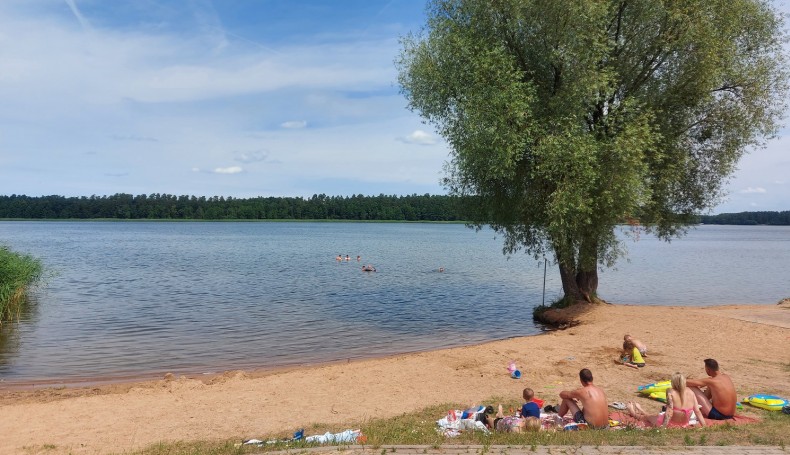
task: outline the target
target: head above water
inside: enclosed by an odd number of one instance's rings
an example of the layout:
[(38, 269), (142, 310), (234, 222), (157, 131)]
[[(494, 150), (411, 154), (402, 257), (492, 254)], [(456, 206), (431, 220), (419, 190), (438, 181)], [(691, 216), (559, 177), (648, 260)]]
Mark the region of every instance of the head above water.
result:
[(579, 375), (580, 381), (585, 385), (593, 382), (593, 376), (590, 370), (586, 368), (585, 368), (581, 370), (580, 369)]

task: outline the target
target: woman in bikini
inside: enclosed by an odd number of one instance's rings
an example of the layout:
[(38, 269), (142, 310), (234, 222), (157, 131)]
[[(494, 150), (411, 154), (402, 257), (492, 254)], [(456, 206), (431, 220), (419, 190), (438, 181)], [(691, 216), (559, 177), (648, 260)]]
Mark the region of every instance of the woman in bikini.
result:
[(696, 397), (693, 392), (686, 387), (686, 379), (684, 375), (680, 373), (674, 373), (671, 378), (671, 389), (667, 389), (667, 398), (666, 413), (657, 415), (647, 415), (643, 409), (638, 403), (630, 402), (627, 405), (627, 411), (630, 415), (655, 427), (665, 427), (684, 428), (688, 427), (692, 412), (696, 415), (698, 423), (702, 426), (706, 426), (706, 423), (698, 404)]

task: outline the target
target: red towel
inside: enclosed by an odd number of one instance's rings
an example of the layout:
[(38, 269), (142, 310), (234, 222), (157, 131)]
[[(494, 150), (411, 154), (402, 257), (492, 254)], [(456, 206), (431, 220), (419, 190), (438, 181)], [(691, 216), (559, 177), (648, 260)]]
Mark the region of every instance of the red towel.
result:
[[(733, 419), (723, 420), (705, 419), (707, 425), (719, 425), (723, 424), (738, 425), (760, 422), (760, 418), (748, 416), (741, 414), (736, 414)], [(624, 425), (630, 425), (641, 428), (647, 427), (647, 424), (632, 417), (624, 412), (614, 412), (610, 414), (610, 419), (619, 421)]]

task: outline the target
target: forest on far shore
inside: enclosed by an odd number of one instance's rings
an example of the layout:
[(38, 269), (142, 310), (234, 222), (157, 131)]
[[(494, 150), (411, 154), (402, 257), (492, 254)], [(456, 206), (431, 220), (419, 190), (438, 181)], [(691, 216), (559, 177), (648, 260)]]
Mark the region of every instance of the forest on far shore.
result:
[[(467, 221), (461, 197), (425, 194), (404, 196), (390, 195), (366, 196), (362, 195), (340, 196), (314, 195), (310, 198), (294, 197), (265, 197), (245, 198), (174, 195), (156, 193), (148, 195), (115, 194), (110, 196), (68, 197), (54, 195), (37, 197), (21, 195), (0, 196), (0, 219), (122, 219), (223, 220), (353, 220), (404, 221)], [(706, 224), (754, 225), (790, 225), (790, 211), (775, 212), (761, 211), (699, 216), (699, 222)]]

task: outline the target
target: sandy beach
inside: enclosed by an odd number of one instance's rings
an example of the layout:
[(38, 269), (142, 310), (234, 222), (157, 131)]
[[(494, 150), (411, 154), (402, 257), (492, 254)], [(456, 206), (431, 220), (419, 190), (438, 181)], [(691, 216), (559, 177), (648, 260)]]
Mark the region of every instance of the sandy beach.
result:
[[(554, 403), (560, 390), (578, 387), (578, 370), (590, 367), (598, 384), (606, 390), (609, 402), (635, 399), (635, 386), (668, 378), (676, 370), (695, 378), (704, 376), (702, 360), (708, 357), (718, 359), (723, 371), (731, 375), (741, 397), (760, 392), (790, 397), (790, 305), (734, 305), (702, 308), (587, 304), (577, 317), (581, 324), (566, 330), (452, 349), (271, 372), (229, 372), (207, 380), (181, 378), (83, 388), (56, 388), (29, 390), (0, 389), (0, 453), (101, 454), (139, 449), (160, 441), (227, 440), (290, 434), (295, 428), (307, 428), (316, 423), (335, 425), (340, 429), (376, 418), (386, 418), (441, 403), (479, 404), (494, 397), (517, 399), (525, 386), (533, 387), (537, 397)], [(647, 367), (637, 370), (615, 364), (624, 333), (630, 333), (649, 345)], [(506, 367), (514, 359), (522, 372), (521, 380), (510, 379)], [(659, 404), (645, 400), (643, 406), (656, 411)]]

